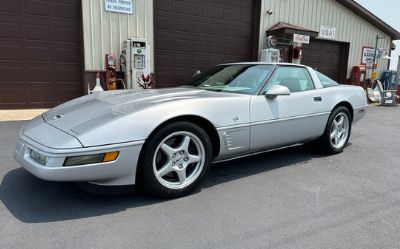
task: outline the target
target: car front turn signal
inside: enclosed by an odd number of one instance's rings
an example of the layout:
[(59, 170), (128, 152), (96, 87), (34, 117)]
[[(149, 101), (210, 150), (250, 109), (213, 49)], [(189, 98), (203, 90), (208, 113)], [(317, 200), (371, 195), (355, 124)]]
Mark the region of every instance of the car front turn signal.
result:
[(116, 160), (119, 154), (119, 152), (117, 151), (113, 151), (111, 152), (104, 153), (98, 154), (85, 155), (79, 156), (67, 157), (64, 162), (63, 166), (75, 166), (98, 163), (109, 162)]

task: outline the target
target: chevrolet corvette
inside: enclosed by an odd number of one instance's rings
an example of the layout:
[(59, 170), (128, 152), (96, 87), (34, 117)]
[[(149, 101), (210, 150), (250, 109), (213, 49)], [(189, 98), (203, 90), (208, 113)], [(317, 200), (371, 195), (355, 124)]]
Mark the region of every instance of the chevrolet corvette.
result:
[(24, 125), (16, 142), (14, 157), (26, 170), (41, 179), (55, 181), (88, 182), (100, 185), (134, 185), (139, 182), (153, 195), (170, 198), (186, 195), (192, 192), (204, 178), (212, 162), (232, 159), (296, 144), (308, 143), (317, 144), (325, 153), (333, 154), (342, 152), (349, 140), (352, 126), (365, 115), (367, 102), (364, 90), (357, 86), (341, 85), (328, 77), (307, 66), (283, 63), (234, 63), (219, 65), (201, 73), (179, 87), (138, 91), (122, 90), (99, 92), (78, 98), (60, 105), (31, 120)]

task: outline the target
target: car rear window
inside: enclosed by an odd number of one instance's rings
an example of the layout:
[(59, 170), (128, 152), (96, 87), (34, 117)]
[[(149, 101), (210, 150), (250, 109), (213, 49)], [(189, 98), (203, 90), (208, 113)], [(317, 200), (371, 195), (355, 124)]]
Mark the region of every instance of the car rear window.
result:
[(318, 77), (321, 82), (322, 86), (324, 87), (328, 87), (340, 85), (338, 83), (325, 75), (317, 71), (316, 72)]

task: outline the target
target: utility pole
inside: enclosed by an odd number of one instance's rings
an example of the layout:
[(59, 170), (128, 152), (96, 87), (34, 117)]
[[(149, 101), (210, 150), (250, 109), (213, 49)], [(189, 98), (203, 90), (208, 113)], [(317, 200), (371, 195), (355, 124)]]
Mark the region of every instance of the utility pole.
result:
[(398, 59), (397, 66), (397, 74), (396, 83), (399, 84), (400, 76), (400, 54)]
[(376, 38), (374, 50), (374, 56), (373, 60), (372, 71), (371, 77), (374, 81), (376, 79), (377, 75), (376, 68), (377, 70), (377, 56), (378, 46), (378, 42), (380, 39), (384, 39), (387, 37), (381, 37), (378, 35), (376, 35)]
[(378, 45), (379, 35), (377, 35), (376, 38), (374, 50), (374, 55), (372, 68), (372, 72), (375, 72), (376, 67), (375, 69), (376, 62), (377, 52), (378, 47), (377, 49)]

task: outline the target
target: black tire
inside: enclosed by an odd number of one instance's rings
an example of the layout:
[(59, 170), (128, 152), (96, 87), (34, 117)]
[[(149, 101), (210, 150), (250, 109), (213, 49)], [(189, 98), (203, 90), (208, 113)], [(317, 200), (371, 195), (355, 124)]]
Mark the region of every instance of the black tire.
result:
[[(331, 113), (329, 117), (323, 134), (319, 139), (312, 142), (311, 141), (311, 146), (315, 149), (325, 154), (336, 154), (341, 153), (346, 146), (350, 137), (351, 133), (351, 125), (352, 121), (350, 113), (348, 109), (344, 106), (337, 106)], [(331, 130), (333, 123), (335, 119), (339, 115), (344, 115), (347, 117), (348, 123), (348, 133), (346, 139), (343, 139), (342, 145), (338, 147), (335, 147), (332, 141), (331, 136)]]
[[(212, 144), (210, 139), (206, 132), (202, 128), (195, 124), (188, 122), (177, 122), (168, 124), (160, 129), (147, 140), (143, 148), (140, 163), (140, 171), (139, 169), (141, 179), (139, 181), (149, 193), (155, 196), (163, 198), (175, 198), (187, 195), (194, 191), (205, 177), (209, 170), (212, 158)], [(187, 186), (177, 189), (167, 187), (160, 183), (153, 168), (153, 160), (160, 149), (160, 145), (162, 141), (172, 134), (179, 132), (187, 132), (190, 134), (194, 134), (201, 142), (204, 149), (203, 164), (202, 169), (198, 171), (200, 173), (195, 180)], [(171, 171), (174, 175), (173, 171)]]

